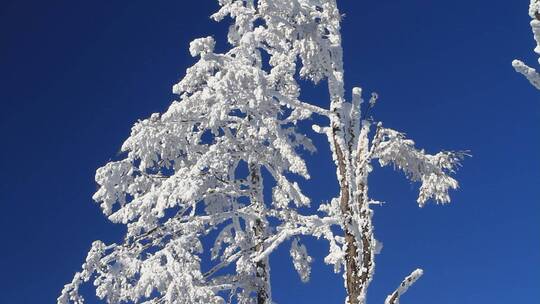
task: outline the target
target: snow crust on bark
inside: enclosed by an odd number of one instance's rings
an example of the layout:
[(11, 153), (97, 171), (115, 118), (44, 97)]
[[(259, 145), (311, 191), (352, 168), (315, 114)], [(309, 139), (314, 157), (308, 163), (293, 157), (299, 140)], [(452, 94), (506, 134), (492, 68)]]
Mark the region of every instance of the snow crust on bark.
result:
[[(345, 97), (340, 27), (341, 16), (335, 0), (219, 0), (220, 9), (211, 17), (218, 22), (229, 16), (232, 21), (228, 33), (229, 51), (216, 54), (214, 37), (202, 37), (191, 42), (189, 52), (198, 60), (172, 89), (180, 97), (163, 113), (156, 113), (134, 125), (129, 136), (122, 146), (123, 158), (106, 164), (96, 171), (96, 181), (99, 187), (93, 197), (110, 221), (127, 226), (124, 242), (108, 245), (95, 241), (82, 268), (64, 288), (57, 303), (84, 303), (78, 288), (83, 282), (93, 281), (98, 297), (109, 303), (272, 303), (269, 257), (283, 243), (292, 240), (290, 251), (293, 266), (304, 283), (309, 280), (313, 261), (301, 239), (304, 235), (328, 241), (329, 249), (324, 262), (334, 267), (336, 273), (342, 272), (347, 293), (346, 303), (355, 304), (365, 303), (368, 288), (375, 271), (375, 255), (383, 248), (374, 235), (372, 205), (379, 203), (369, 197), (368, 180), (374, 162), (401, 170), (412, 181), (420, 183), (418, 203), (422, 207), (430, 199), (442, 203), (450, 202), (449, 191), (459, 185), (451, 175), (465, 154), (453, 152), (430, 154), (418, 148), (402, 133), (385, 127), (368, 115), (379, 97), (375, 94), (365, 103), (361, 88), (354, 88), (350, 102)], [(341, 192), (330, 201), (319, 205), (318, 212), (306, 214), (304, 207), (312, 204), (296, 180), (311, 178), (302, 155), (317, 151), (308, 136), (297, 131), (298, 122), (307, 120), (314, 114), (327, 117), (329, 126), (312, 125), (315, 131), (328, 137)], [(315, 82), (327, 80), (330, 99), (328, 110), (300, 99), (299, 76)], [(273, 181), (272, 201), (264, 201), (263, 188), (265, 179)]]
[(423, 270), (419, 269), (414, 270), (409, 276), (406, 277), (395, 291), (385, 299), (385, 304), (399, 304), (400, 302), (400, 297), (408, 290), (410, 286), (416, 282), (423, 274)]
[[(529, 8), (529, 15), (532, 19), (530, 23), (536, 45), (534, 52), (540, 56), (540, 0), (531, 0)], [(521, 61), (519, 60), (513, 60), (512, 64), (515, 70), (525, 76), (533, 86), (540, 90), (540, 75), (535, 69), (530, 67)], [(538, 61), (540, 64), (540, 57)]]

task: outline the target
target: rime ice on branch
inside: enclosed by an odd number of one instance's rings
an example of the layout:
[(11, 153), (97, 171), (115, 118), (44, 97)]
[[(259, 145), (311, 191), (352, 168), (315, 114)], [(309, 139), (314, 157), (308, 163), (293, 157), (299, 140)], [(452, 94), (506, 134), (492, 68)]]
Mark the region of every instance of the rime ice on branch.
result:
[[(529, 14), (532, 19), (530, 23), (536, 44), (534, 51), (540, 56), (540, 0), (531, 0), (529, 8)], [(520, 60), (513, 60), (512, 64), (516, 71), (520, 73), (526, 77), (530, 82), (535, 87), (540, 90), (540, 75), (535, 69), (528, 66)], [(538, 60), (540, 64), (540, 57)]]
[[(418, 204), (422, 207), (430, 198), (443, 204), (450, 201), (448, 190), (457, 188), (457, 182), (450, 175), (464, 154), (449, 152), (428, 155), (402, 133), (384, 127), (366, 114), (376, 104), (377, 95), (364, 104), (360, 88), (354, 88), (351, 102), (345, 99), (339, 12), (335, 0), (219, 0), (220, 10), (211, 17), (218, 21), (228, 16), (233, 20), (227, 37), (231, 47), (226, 53), (215, 53), (213, 37), (195, 39), (190, 46), (190, 54), (199, 58), (173, 90), (180, 97), (163, 113), (135, 123), (129, 138), (121, 146), (126, 158), (109, 163), (97, 170), (96, 178), (99, 188), (93, 197), (111, 221), (127, 225), (127, 233), (122, 243), (107, 245), (99, 241), (94, 243), (82, 268), (64, 288), (57, 303), (84, 303), (79, 291), (80, 284), (93, 280), (97, 295), (109, 303), (272, 303), (269, 255), (287, 240), (292, 240), (290, 251), (292, 262), (302, 281), (309, 281), (312, 260), (305, 245), (301, 244), (301, 236), (311, 236), (329, 241), (329, 252), (325, 260), (337, 272), (343, 271), (348, 296), (346, 302), (352, 304), (365, 303), (367, 291), (375, 270), (375, 255), (381, 247), (374, 237), (371, 205), (377, 203), (368, 196), (368, 177), (374, 161), (402, 170), (409, 179), (421, 183)], [(336, 166), (340, 191), (338, 196), (312, 214), (301, 213), (298, 208), (311, 205), (310, 199), (303, 194), (300, 185), (289, 178), (294, 175), (309, 179), (309, 174), (301, 153), (316, 151), (310, 139), (296, 130), (296, 123), (309, 118), (314, 113), (328, 118), (329, 126), (313, 126), (314, 130), (327, 136)], [(299, 99), (298, 76), (317, 82), (326, 78), (330, 95), (330, 109), (324, 109)], [(271, 201), (265, 201), (263, 194), (264, 177), (274, 182)], [(417, 270), (413, 279), (406, 278), (406, 286), (395, 291), (396, 299), (419, 277)], [(262, 62), (268, 56), (269, 69)]]

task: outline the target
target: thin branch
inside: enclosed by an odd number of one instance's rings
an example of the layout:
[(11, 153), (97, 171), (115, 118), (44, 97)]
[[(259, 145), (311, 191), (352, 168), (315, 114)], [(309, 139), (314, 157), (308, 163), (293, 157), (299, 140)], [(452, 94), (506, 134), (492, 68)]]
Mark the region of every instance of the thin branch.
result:
[(325, 116), (330, 118), (331, 116), (335, 114), (329, 110), (313, 105), (309, 103), (291, 99), (283, 95), (276, 91), (271, 91), (271, 94), (277, 98), (282, 102), (294, 108), (298, 108), (302, 109), (307, 110), (314, 113)]
[(409, 287), (417, 281), (423, 274), (423, 270), (421, 269), (415, 269), (410, 275), (406, 277), (395, 291), (385, 299), (385, 304), (399, 304), (400, 297), (407, 291)]

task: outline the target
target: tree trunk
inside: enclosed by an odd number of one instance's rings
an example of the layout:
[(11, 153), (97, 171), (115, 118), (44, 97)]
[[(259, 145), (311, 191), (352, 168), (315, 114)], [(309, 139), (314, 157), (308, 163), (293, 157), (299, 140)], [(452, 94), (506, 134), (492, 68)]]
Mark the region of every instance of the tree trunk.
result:
[[(259, 278), (256, 289), (257, 297), (257, 304), (267, 304), (271, 303), (270, 284), (268, 258), (265, 258), (255, 263), (256, 271), (256, 277)], [(249, 163), (249, 178), (251, 186), (251, 195), (250, 199), (253, 206), (261, 211), (264, 210), (264, 203), (262, 193), (262, 184), (260, 168), (256, 163)], [(254, 247), (256, 252), (260, 252), (264, 250), (263, 243), (266, 232), (266, 225), (262, 213), (261, 213), (259, 218), (255, 220), (252, 227), (254, 236), (255, 243)]]
[[(346, 250), (345, 255), (345, 275), (348, 304), (364, 304), (368, 286), (371, 280), (374, 269), (373, 257), (374, 253), (374, 244), (373, 231), (371, 219), (372, 215), (367, 198), (367, 186), (363, 178), (364, 170), (354, 170), (361, 163), (356, 159), (352, 159), (353, 149), (357, 149), (353, 146), (354, 137), (359, 135), (347, 128), (351, 125), (349, 119), (360, 120), (361, 117), (350, 117), (349, 113), (345, 113), (346, 108), (352, 110), (351, 104), (345, 105), (343, 58), (339, 25), (334, 29), (332, 44), (329, 49), (332, 61), (331, 70), (328, 74), (328, 88), (330, 96), (330, 109), (333, 114), (330, 119), (331, 131), (331, 143), (333, 147), (333, 157), (337, 166), (340, 191), (340, 210), (344, 220), (343, 226)], [(349, 132), (348, 137), (344, 132)], [(353, 232), (359, 231), (359, 235)], [(362, 155), (361, 150), (358, 155)]]
[[(271, 302), (270, 299), (269, 270), (268, 264), (268, 260), (269, 259), (265, 258), (260, 261), (256, 262), (256, 277), (260, 279), (257, 291), (257, 304), (268, 304)], [(256, 219), (256, 225), (254, 228), (256, 236), (262, 236), (264, 229), (264, 225), (261, 220)], [(256, 245), (256, 251), (261, 251), (263, 250), (261, 242)]]
[[(339, 131), (338, 129), (333, 129), (333, 142), (338, 168), (338, 176), (340, 187), (340, 207), (345, 223), (343, 223), (346, 247), (345, 256), (346, 272), (345, 276), (348, 299), (346, 303), (353, 304), (364, 304), (365, 300), (367, 289), (372, 277), (374, 268), (373, 259), (374, 249), (374, 245), (372, 221), (372, 212), (366, 197), (367, 186), (360, 181), (356, 186), (356, 191), (351, 193), (350, 181), (359, 180), (364, 180), (361, 178), (357, 178), (357, 174), (363, 175), (363, 171), (355, 172), (346, 172), (354, 167), (351, 160), (345, 156), (337, 138)], [(360, 233), (360, 239), (357, 238), (352, 231), (356, 225)], [(358, 208), (353, 208), (353, 204), (357, 204)], [(349, 155), (352, 151), (347, 151)], [(347, 176), (352, 176), (348, 180)], [(355, 213), (355, 209), (360, 211)]]
[(333, 129), (333, 143), (337, 161), (338, 169), (338, 178), (340, 186), (340, 208), (345, 221), (343, 224), (346, 247), (345, 260), (346, 268), (345, 266), (346, 275), (345, 275), (348, 298), (348, 303), (353, 304), (358, 304), (357, 298), (360, 293), (359, 271), (359, 267), (357, 258), (358, 254), (358, 246), (354, 235), (350, 230), (353, 224), (353, 215), (350, 204), (350, 187), (348, 183), (347, 174), (348, 174), (346, 162), (347, 160), (338, 142), (339, 131), (335, 126)]
[[(364, 177), (364, 168), (354, 169), (361, 164), (360, 159), (352, 159), (353, 153), (352, 149), (356, 149), (353, 144), (355, 134), (351, 130), (347, 130), (345, 124), (341, 119), (346, 114), (339, 111), (342, 107), (342, 98), (336, 98), (335, 107), (333, 111), (336, 115), (332, 122), (332, 142), (338, 173), (338, 179), (340, 187), (340, 207), (344, 222), (343, 226), (346, 250), (345, 251), (345, 275), (348, 304), (365, 304), (367, 289), (372, 279), (374, 268), (374, 242), (372, 222), (372, 214), (367, 197), (367, 183)], [(352, 133), (347, 137), (343, 135), (345, 130)], [(357, 155), (364, 155), (367, 151), (358, 151)], [(352, 119), (360, 119), (358, 116)], [(354, 231), (360, 232), (356, 235)], [(358, 147), (363, 149), (368, 147)]]

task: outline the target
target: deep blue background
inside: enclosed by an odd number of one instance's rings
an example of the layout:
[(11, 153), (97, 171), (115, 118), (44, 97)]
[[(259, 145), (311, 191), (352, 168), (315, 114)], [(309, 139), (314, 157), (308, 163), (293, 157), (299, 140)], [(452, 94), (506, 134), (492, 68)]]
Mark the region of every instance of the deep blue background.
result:
[[(467, 159), (458, 174), (462, 189), (455, 191), (452, 205), (418, 208), (415, 203), (417, 187), (389, 168), (377, 169), (371, 180), (372, 197), (389, 203), (376, 209), (376, 236), (386, 245), (377, 259), (377, 270), (370, 294), (370, 303), (379, 303), (416, 266), (425, 268), (425, 275), (403, 299), (403, 303), (536, 303), (540, 286), (540, 93), (510, 67), (511, 60), (519, 57), (532, 64), (536, 62), (527, 12), (528, 0), (368, 1), (341, 1), (346, 77), (348, 89), (357, 84), (380, 93), (381, 99), (373, 114), (387, 126), (404, 131), (430, 152), (442, 149), (470, 149), (474, 157)], [(165, 109), (173, 98), (171, 87), (194, 61), (187, 53), (188, 41), (201, 36), (215, 35), (222, 50), (227, 47), (223, 39), (227, 25), (212, 22), (207, 18), (217, 7), (216, 1), (71, 1), (3, 0), (0, 9), (0, 206), (0, 303), (53, 303), (64, 285), (79, 268), (93, 239), (116, 241), (123, 229), (108, 222), (90, 198), (95, 190), (94, 170), (116, 155), (133, 122)], [(286, 245), (272, 257), (273, 293), (277, 303), (342, 303), (344, 295), (342, 278), (322, 263), (326, 243), (317, 241), (310, 249), (316, 260), (311, 283), (301, 284), (293, 270)], [(335, 195), (334, 171), (325, 139), (314, 134), (320, 153), (309, 158), (313, 179), (305, 185), (315, 204)], [(306, 87), (305, 98), (326, 105), (326, 92)]]

